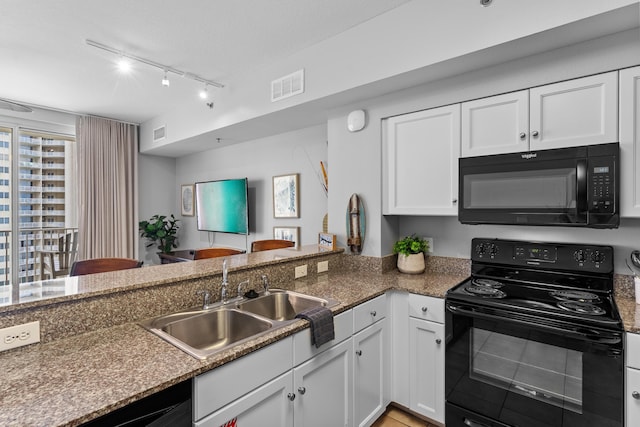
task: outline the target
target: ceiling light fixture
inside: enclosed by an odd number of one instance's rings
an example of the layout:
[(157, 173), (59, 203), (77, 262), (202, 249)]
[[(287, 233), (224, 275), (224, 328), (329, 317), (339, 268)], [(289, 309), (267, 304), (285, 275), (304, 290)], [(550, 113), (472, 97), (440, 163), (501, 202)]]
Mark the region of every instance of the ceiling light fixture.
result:
[(199, 97), (202, 99), (206, 99), (208, 98), (208, 94), (207, 85), (205, 82), (205, 85), (203, 89), (199, 92)]
[(163, 86), (169, 86), (164, 84), (166, 79), (168, 83), (167, 73), (171, 73), (200, 82), (205, 84), (205, 90), (208, 85), (223, 89), (223, 84), (204, 78), (200, 76), (177, 69), (151, 60), (127, 53), (123, 51), (92, 40), (86, 39), (85, 41), (87, 45), (103, 50), (104, 50), (117, 55), (124, 59), (129, 59), (138, 62), (160, 69), (165, 72), (165, 77), (162, 81)]
[(130, 72), (132, 67), (130, 62), (126, 57), (122, 56), (118, 59), (117, 63), (117, 67), (120, 72), (124, 74), (126, 74)]
[(169, 87), (170, 85), (170, 81), (168, 78), (167, 74), (167, 70), (165, 70), (163, 79), (162, 79), (161, 83), (163, 87)]

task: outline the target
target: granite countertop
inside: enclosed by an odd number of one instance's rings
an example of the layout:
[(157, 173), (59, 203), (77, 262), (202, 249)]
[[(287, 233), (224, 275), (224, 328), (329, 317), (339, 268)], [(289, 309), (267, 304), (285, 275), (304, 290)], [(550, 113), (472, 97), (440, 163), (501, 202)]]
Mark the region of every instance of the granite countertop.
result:
[[(0, 425), (39, 426), (75, 426), (214, 368), (308, 327), (307, 321), (299, 320), (286, 327), (247, 343), (236, 346), (202, 361), (190, 356), (133, 322), (50, 342), (26, 347), (0, 354), (0, 370), (4, 372), (0, 387)], [(393, 289), (442, 298), (448, 289), (467, 277), (462, 275), (429, 273), (412, 276), (396, 272), (384, 274), (353, 272), (338, 272), (320, 275), (316, 279), (297, 280), (292, 288), (296, 291), (315, 296), (334, 298), (342, 303), (333, 310), (336, 314)]]

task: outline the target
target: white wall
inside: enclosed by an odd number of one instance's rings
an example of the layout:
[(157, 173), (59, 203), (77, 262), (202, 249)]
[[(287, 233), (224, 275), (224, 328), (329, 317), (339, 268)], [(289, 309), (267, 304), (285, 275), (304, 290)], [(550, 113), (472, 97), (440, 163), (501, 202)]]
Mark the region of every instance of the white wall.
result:
[[(138, 159), (139, 211), (139, 220), (147, 220), (152, 216), (156, 214), (168, 216), (172, 214), (179, 218), (178, 189), (176, 182), (176, 159), (140, 154)], [(159, 259), (157, 255), (158, 250), (156, 246), (146, 248), (147, 239), (140, 239), (139, 248), (139, 259), (144, 261), (144, 265), (159, 264)], [(183, 232), (179, 230), (179, 238)]]
[[(311, 244), (317, 242), (317, 235), (322, 229), (322, 220), (327, 211), (327, 198), (318, 178), (320, 160), (327, 162), (327, 142), (326, 125), (321, 125), (234, 145), (211, 150), (177, 159), (175, 189), (181, 185), (210, 180), (248, 177), (249, 184), (250, 236), (245, 236), (221, 233), (212, 233), (197, 231), (196, 217), (181, 217), (181, 229), (180, 248), (200, 248), (214, 246), (224, 246), (245, 249), (254, 240), (273, 238), (273, 226), (294, 227), (301, 227), (301, 244)], [(299, 173), (300, 218), (273, 219), (272, 190), (272, 176)], [(331, 183), (331, 168), (329, 164), (329, 179)], [(176, 198), (174, 205), (179, 207), (179, 202)], [(217, 141), (211, 140), (211, 146), (215, 145)]]
[[(640, 64), (640, 37), (635, 29), (475, 71), (331, 111), (328, 123), (329, 147), (329, 161), (332, 166), (332, 180), (342, 182), (337, 189), (333, 185), (329, 197), (329, 228), (339, 231), (339, 243), (345, 244), (343, 217), (348, 195), (355, 192), (361, 195), (367, 206), (368, 227), (363, 255), (380, 256), (390, 254), (393, 242), (400, 234), (409, 234), (415, 230), (428, 233), (437, 237), (435, 254), (468, 257), (469, 240), (473, 235), (490, 237), (504, 230), (467, 227), (462, 230), (457, 218), (409, 217), (383, 217), (381, 211), (381, 147), (382, 135), (381, 120), (387, 117), (572, 78)], [(622, 247), (630, 244), (629, 235), (635, 235), (640, 247), (640, 233), (637, 221), (624, 222), (619, 231), (597, 231), (575, 230), (568, 235), (571, 240), (585, 239), (592, 241), (599, 236), (611, 244)], [(350, 110), (364, 108), (368, 115), (368, 126), (358, 133), (349, 133), (346, 128), (346, 116)], [(512, 237), (537, 233), (528, 227), (518, 227), (504, 234)], [(426, 184), (416, 183), (416, 191), (428, 191)], [(559, 229), (546, 234), (550, 241), (555, 233), (568, 236)]]

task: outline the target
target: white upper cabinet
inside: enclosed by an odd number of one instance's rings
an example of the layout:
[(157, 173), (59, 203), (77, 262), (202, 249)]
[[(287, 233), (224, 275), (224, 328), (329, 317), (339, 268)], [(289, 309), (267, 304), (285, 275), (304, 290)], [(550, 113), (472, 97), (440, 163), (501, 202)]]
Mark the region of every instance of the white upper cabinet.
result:
[(620, 202), (621, 216), (626, 217), (640, 217), (640, 67), (634, 67), (620, 71), (620, 147), (621, 179)]
[(615, 142), (618, 141), (618, 72), (607, 73), (576, 79), (462, 103), (462, 135), (461, 152), (463, 157), (557, 148)]
[(618, 71), (591, 76), (530, 89), (530, 149), (535, 150), (615, 142), (619, 140), (617, 131), (618, 119), (617, 109), (618, 105)]
[(529, 146), (529, 90), (515, 92), (462, 103), (462, 128), (461, 132), (462, 142), (461, 153), (462, 157), (467, 157), (501, 153), (527, 151)]
[(451, 105), (389, 118), (383, 126), (385, 133), (383, 141), (383, 214), (418, 215), (457, 215), (458, 169), (458, 160), (460, 152), (460, 104)]

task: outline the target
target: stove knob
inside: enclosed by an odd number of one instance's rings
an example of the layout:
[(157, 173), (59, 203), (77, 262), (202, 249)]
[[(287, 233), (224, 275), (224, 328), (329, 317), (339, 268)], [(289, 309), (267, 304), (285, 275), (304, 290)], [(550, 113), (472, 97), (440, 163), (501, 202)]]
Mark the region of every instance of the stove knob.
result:
[(605, 259), (605, 255), (599, 251), (597, 250), (595, 251), (594, 251), (591, 257), (592, 261), (595, 263), (600, 263), (604, 261)]
[(475, 250), (478, 255), (483, 255), (485, 252), (485, 247), (482, 243), (477, 245)]
[(586, 259), (584, 250), (576, 250), (578, 251), (574, 252), (574, 257), (576, 261), (581, 263), (585, 261), (585, 259)]
[(498, 251), (498, 247), (494, 244), (491, 244), (489, 250), (491, 256), (495, 256), (496, 255)]

